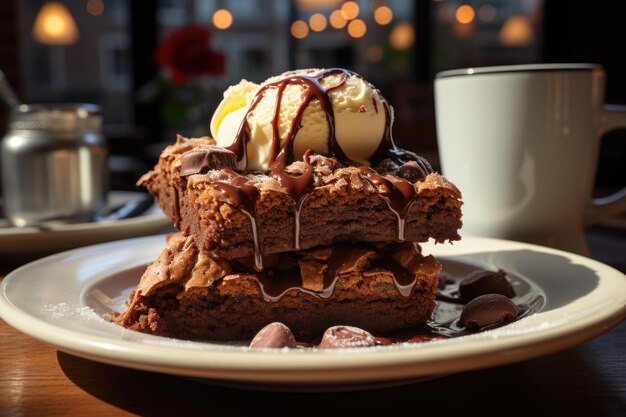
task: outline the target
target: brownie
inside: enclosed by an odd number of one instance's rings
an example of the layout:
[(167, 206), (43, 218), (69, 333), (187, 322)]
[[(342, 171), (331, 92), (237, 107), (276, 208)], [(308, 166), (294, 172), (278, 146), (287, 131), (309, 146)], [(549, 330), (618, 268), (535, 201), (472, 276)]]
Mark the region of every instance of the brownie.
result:
[(391, 244), (363, 244), (356, 246), (334, 246), (268, 257), (264, 272), (255, 272), (245, 260), (228, 260), (212, 257), (200, 250), (196, 244), (196, 237), (179, 234), (170, 238), (167, 246), (153, 264), (149, 266), (129, 301), (127, 310), (116, 318), (117, 322), (128, 328), (151, 334), (188, 339), (213, 340), (234, 340), (249, 339), (264, 326), (277, 320), (289, 326), (299, 340), (319, 337), (328, 327), (340, 324), (359, 327), (377, 334), (420, 324), (429, 319), (435, 306), (437, 279), (441, 266), (432, 256), (422, 256), (417, 245), (409, 243)]
[[(414, 242), (423, 242), (431, 238), (438, 242), (458, 240), (461, 223), (461, 194), (455, 186), (436, 172), (420, 176), (411, 164), (397, 165), (383, 161), (377, 169), (379, 174), (392, 181), (408, 180), (415, 191), (415, 196), (406, 207), (401, 220), (390, 204), (385, 187), (366, 178), (362, 167), (342, 165), (334, 159), (318, 155), (310, 156), (315, 179), (313, 188), (300, 203), (299, 222), (296, 218), (296, 201), (280, 184), (276, 177), (263, 173), (247, 173), (240, 175), (255, 188), (258, 195), (251, 210), (245, 211), (215, 184), (233, 182), (232, 174), (224, 169), (224, 160), (213, 167), (214, 161), (207, 161), (202, 172), (180, 175), (184, 157), (192, 152), (201, 157), (212, 152), (214, 141), (208, 138), (186, 139), (179, 136), (176, 144), (165, 149), (153, 171), (143, 176), (138, 183), (148, 189), (178, 229), (189, 235), (195, 235), (196, 246), (210, 255), (230, 260), (239, 258), (287, 252), (346, 242), (385, 242), (403, 240)], [(285, 170), (293, 175), (299, 175), (305, 169), (302, 161), (291, 163)]]

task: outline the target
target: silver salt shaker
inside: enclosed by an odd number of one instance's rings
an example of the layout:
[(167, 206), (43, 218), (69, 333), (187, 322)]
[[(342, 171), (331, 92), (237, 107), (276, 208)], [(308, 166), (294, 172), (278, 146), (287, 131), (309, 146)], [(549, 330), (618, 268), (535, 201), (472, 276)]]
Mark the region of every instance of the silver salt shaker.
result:
[(87, 104), (44, 104), (38, 105), (22, 105), (14, 109), (11, 116), (10, 129), (2, 140), (0, 165), (2, 169), (2, 179), (5, 217), (17, 226), (37, 225), (45, 221), (87, 221), (105, 205), (108, 187), (107, 150), (106, 142), (101, 132), (102, 118), (98, 106)]

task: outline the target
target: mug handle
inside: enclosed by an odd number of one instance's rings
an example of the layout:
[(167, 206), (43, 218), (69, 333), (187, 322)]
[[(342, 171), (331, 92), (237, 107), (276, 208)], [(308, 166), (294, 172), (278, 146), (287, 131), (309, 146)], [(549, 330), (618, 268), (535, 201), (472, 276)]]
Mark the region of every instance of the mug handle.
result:
[[(619, 214), (626, 211), (626, 187), (619, 191), (606, 197), (593, 199), (588, 208), (585, 218), (585, 222), (588, 227), (602, 220)], [(626, 106), (620, 105), (606, 105), (603, 110), (600, 131), (600, 136), (612, 130), (620, 128), (626, 128)]]

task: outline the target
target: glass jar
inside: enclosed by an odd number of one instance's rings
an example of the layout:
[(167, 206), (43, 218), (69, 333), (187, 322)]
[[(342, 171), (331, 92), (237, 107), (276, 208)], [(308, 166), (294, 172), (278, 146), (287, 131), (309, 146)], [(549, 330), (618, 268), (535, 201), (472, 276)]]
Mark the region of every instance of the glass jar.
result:
[(16, 226), (37, 225), (46, 221), (89, 221), (97, 211), (105, 206), (108, 187), (107, 151), (106, 142), (101, 132), (102, 117), (98, 106), (89, 104), (42, 104), (38, 105), (22, 105), (14, 109), (11, 116), (10, 127), (0, 146), (4, 205), (4, 215)]

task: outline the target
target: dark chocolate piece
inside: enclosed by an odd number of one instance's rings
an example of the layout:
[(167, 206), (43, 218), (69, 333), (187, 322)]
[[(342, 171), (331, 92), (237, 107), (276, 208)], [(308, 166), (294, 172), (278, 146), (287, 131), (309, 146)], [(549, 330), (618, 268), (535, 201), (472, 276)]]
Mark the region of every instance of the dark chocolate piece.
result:
[(500, 294), (512, 299), (516, 295), (513, 288), (506, 277), (506, 272), (499, 270), (497, 272), (489, 271), (478, 271), (474, 272), (461, 281), (459, 285), (459, 294), (463, 299), (468, 301), (485, 294)]
[(250, 344), (250, 348), (282, 348), (286, 347), (291, 348), (295, 348), (297, 344), (293, 334), (287, 326), (279, 322), (274, 322), (266, 326), (257, 333)]
[(381, 175), (396, 175), (399, 167), (392, 159), (387, 158), (381, 161), (376, 165), (374, 166), (374, 170)]
[(466, 305), (461, 314), (459, 324), (468, 330), (479, 330), (488, 327), (501, 325), (515, 321), (519, 312), (518, 306), (505, 296), (500, 294), (487, 294), (475, 298)]
[(228, 149), (213, 146), (194, 150), (185, 153), (182, 158), (180, 175), (185, 176), (197, 174), (205, 174), (210, 170), (228, 168), (237, 168), (237, 158), (236, 154)]
[(412, 183), (424, 180), (428, 174), (416, 161), (408, 161), (398, 168), (397, 172), (397, 176), (406, 180)]
[(376, 339), (368, 332), (360, 328), (348, 326), (334, 326), (326, 330), (318, 347), (319, 348), (351, 348), (375, 346), (376, 344)]

